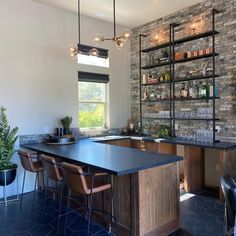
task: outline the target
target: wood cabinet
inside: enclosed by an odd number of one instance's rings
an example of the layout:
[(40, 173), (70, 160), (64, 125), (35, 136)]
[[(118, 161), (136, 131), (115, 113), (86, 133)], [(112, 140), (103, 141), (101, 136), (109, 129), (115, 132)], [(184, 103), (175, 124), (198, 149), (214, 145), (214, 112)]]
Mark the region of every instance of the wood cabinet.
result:
[(131, 147), (131, 140), (129, 139), (117, 139), (119, 140), (114, 140), (104, 141), (104, 143), (118, 146), (127, 147)]

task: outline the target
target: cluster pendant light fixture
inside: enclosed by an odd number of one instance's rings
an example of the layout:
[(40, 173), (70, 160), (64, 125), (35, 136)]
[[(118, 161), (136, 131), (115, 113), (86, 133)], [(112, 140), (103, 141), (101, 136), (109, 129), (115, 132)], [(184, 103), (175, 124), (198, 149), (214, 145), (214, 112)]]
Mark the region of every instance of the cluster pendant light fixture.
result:
[(80, 43), (81, 39), (81, 21), (80, 4), (80, 0), (78, 0), (78, 42), (77, 47), (70, 47), (70, 55), (74, 60), (78, 55), (79, 54), (94, 56), (99, 56), (99, 50), (97, 48), (86, 45), (83, 45)]
[(132, 36), (132, 32), (129, 30), (124, 31), (121, 35), (117, 36), (116, 31), (116, 7), (115, 0), (113, 0), (113, 20), (114, 34), (112, 38), (106, 38), (102, 35), (99, 33), (96, 34), (94, 38), (96, 45), (100, 45), (101, 44), (105, 41), (110, 40), (108, 41), (113, 41), (118, 49), (121, 49), (125, 44)]

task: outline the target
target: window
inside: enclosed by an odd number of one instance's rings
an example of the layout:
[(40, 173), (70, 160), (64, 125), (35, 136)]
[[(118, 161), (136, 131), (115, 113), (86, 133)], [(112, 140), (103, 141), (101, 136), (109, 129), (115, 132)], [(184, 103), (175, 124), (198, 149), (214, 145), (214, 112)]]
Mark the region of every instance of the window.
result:
[(101, 128), (105, 127), (106, 121), (106, 83), (88, 82), (83, 81), (79, 81), (78, 83), (79, 99), (79, 127), (82, 128)]
[(92, 56), (88, 55), (78, 54), (77, 60), (78, 64), (82, 64), (96, 66), (109, 68), (109, 58), (104, 58)]
[[(77, 56), (77, 60), (78, 64), (83, 64), (93, 66), (95, 66), (109, 68), (109, 61), (108, 50), (103, 48), (95, 48), (91, 46), (88, 45), (78, 44), (78, 48), (79, 52)], [(98, 56), (94, 56), (90, 55), (90, 51), (93, 49), (95, 49), (98, 54)]]

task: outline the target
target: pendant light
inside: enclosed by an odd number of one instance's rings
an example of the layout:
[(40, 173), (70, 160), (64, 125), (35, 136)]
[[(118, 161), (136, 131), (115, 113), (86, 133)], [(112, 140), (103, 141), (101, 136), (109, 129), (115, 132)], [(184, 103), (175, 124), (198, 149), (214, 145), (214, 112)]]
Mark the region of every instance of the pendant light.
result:
[(121, 49), (125, 44), (132, 36), (132, 32), (129, 30), (124, 31), (121, 35), (117, 36), (116, 33), (116, 7), (115, 0), (113, 0), (113, 25), (114, 33), (112, 38), (106, 38), (102, 35), (99, 33), (96, 34), (94, 38), (96, 45), (100, 45), (101, 44), (106, 40), (113, 41), (118, 49)]
[[(96, 48), (90, 46), (84, 45), (83, 45), (80, 43), (81, 39), (81, 21), (80, 4), (80, 0), (78, 0), (78, 42), (77, 47), (70, 47), (70, 56), (75, 60), (78, 55), (79, 54), (83, 54), (93, 56), (99, 56), (99, 50)], [(85, 49), (86, 47), (86, 51)]]

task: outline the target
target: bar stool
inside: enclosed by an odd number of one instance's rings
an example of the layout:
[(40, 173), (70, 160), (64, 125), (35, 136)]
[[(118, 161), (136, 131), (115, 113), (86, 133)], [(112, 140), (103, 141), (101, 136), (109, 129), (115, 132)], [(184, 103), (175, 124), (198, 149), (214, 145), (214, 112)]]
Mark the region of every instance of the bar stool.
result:
[[(23, 150), (19, 150), (18, 153), (22, 165), (24, 169), (24, 173), (23, 180), (21, 197), (20, 204), (20, 210), (22, 210), (22, 205), (23, 199), (24, 193), (23, 195), (24, 190), (25, 180), (26, 175), (26, 171), (36, 174), (34, 190), (34, 194), (35, 194), (37, 183), (39, 180), (39, 172), (42, 175), (43, 187), (45, 186), (44, 183), (43, 169), (42, 164), (37, 158), (37, 154), (34, 152), (30, 152)], [(34, 201), (34, 197), (33, 195), (33, 199)], [(33, 161), (34, 160), (36, 161)]]
[(227, 175), (222, 177), (221, 178), (221, 188), (224, 196), (225, 202), (225, 235), (234, 235), (233, 231), (234, 231), (236, 215), (236, 183), (234, 179)]
[[(102, 173), (84, 172), (82, 168), (81, 167), (76, 165), (63, 162), (61, 164), (63, 171), (64, 179), (68, 187), (68, 191), (67, 206), (65, 224), (64, 232), (65, 234), (67, 218), (69, 213), (78, 210), (78, 209), (73, 210), (69, 212), (68, 211), (70, 200), (70, 199), (75, 197), (71, 195), (72, 192), (76, 194), (88, 197), (86, 212), (87, 212), (88, 225), (87, 230), (87, 236), (89, 236), (90, 230), (91, 216), (91, 212), (94, 211), (99, 211), (105, 214), (110, 216), (109, 231), (110, 233), (111, 229), (111, 224), (114, 220), (115, 222), (115, 212), (113, 198), (114, 200), (112, 188), (111, 178), (109, 175), (109, 183), (101, 185), (100, 183), (100, 185), (95, 181), (95, 177), (107, 175), (107, 173)], [(92, 209), (93, 195), (93, 194), (105, 191), (110, 189), (111, 193), (111, 205), (112, 213), (110, 214), (102, 210), (94, 209)]]
[[(40, 158), (41, 162), (42, 160), (43, 169), (47, 176), (45, 189), (44, 202), (43, 212), (45, 215), (46, 200), (47, 196), (47, 192), (49, 179), (54, 181), (55, 182), (56, 192), (58, 196), (59, 202), (59, 207), (57, 227), (57, 233), (58, 233), (60, 217), (61, 217), (62, 196), (63, 194), (63, 175), (62, 171), (60, 167), (60, 163), (57, 163), (55, 158), (50, 156), (45, 155), (41, 155)], [(60, 183), (60, 189), (58, 189), (58, 183)]]

